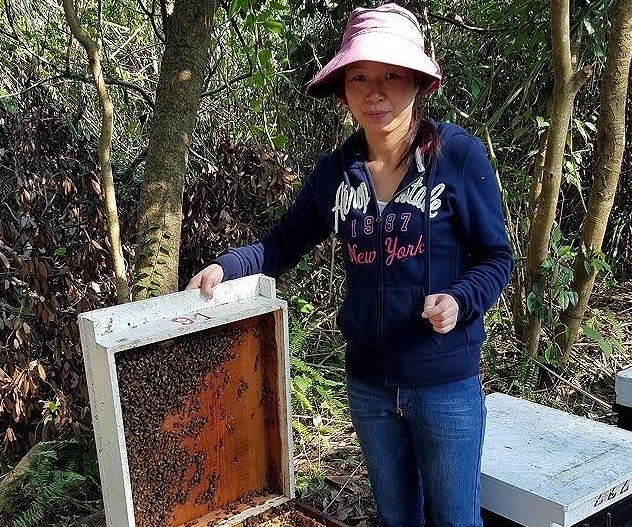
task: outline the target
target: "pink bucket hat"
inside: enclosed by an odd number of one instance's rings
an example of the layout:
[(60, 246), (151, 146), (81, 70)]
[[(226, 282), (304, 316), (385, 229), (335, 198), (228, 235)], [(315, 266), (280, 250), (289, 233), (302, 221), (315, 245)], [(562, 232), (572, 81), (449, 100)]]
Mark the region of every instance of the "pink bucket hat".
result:
[(392, 2), (377, 8), (355, 8), (349, 18), (344, 33), (340, 50), (315, 76), (307, 86), (307, 93), (315, 97), (325, 97), (333, 92), (339, 79), (337, 73), (348, 64), (361, 60), (374, 61), (404, 67), (422, 73), (427, 81), (420, 86), (419, 94), (427, 94), (436, 90), (440, 85), (441, 73), (439, 65), (424, 52), (424, 42), (418, 21), (411, 12)]

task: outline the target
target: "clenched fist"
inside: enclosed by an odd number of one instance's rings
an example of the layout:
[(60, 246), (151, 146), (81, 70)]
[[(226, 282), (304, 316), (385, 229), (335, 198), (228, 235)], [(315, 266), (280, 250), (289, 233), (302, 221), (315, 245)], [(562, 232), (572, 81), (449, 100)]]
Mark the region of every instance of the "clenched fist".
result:
[(422, 317), (428, 319), (436, 332), (443, 334), (447, 333), (455, 327), (458, 317), (459, 307), (456, 301), (451, 295), (438, 293), (426, 296), (422, 313)]

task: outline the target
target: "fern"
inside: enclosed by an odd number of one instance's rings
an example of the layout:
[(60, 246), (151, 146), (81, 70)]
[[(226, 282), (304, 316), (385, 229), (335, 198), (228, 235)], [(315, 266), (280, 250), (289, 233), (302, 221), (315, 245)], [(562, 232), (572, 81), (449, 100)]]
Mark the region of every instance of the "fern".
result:
[(12, 527), (39, 527), (43, 525), (52, 525), (51, 520), (55, 521), (55, 526), (60, 524), (54, 519), (70, 507), (91, 508), (99, 505), (100, 501), (81, 501), (90, 490), (94, 491), (97, 486), (93, 476), (96, 463), (94, 453), (85, 453), (85, 445), (80, 444), (76, 439), (46, 442), (42, 443), (42, 447), (34, 455), (33, 461), (11, 488)]
[(531, 359), (530, 355), (523, 353), (520, 357), (517, 366), (516, 376), (513, 382), (521, 396), (528, 398), (533, 392), (537, 388), (539, 376), (539, 367), (537, 362)]
[(293, 356), (290, 361), (293, 374), (292, 378), (291, 389), (295, 404), (295, 411), (313, 413), (315, 409), (326, 410), (335, 418), (340, 418), (345, 407), (344, 399), (339, 396), (340, 389), (344, 386), (342, 382), (326, 378), (319, 370), (325, 367), (310, 364), (297, 357)]
[(295, 315), (290, 311), (289, 318), (289, 352), (292, 357), (305, 357), (307, 348), (307, 332), (302, 328)]

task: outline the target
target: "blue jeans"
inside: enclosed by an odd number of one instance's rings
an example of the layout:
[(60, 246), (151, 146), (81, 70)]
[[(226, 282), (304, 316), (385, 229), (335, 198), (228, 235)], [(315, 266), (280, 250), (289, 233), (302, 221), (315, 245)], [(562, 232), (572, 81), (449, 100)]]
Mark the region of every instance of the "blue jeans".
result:
[(382, 527), (482, 527), (480, 512), (480, 466), (486, 415), (483, 393), (479, 377), (475, 376), (464, 380), (437, 385), (401, 388), (377, 386), (348, 377), (347, 382), (350, 414), (363, 454)]

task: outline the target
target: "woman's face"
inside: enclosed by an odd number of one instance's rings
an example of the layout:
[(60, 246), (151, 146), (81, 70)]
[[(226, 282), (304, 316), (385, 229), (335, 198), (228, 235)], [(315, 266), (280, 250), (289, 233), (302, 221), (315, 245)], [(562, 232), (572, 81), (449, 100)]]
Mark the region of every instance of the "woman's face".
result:
[(418, 88), (413, 71), (407, 68), (369, 61), (361, 61), (350, 64), (345, 71), (345, 89), (346, 101), (352, 114), (367, 133), (386, 133), (399, 129), (407, 133), (412, 117), (413, 105)]

